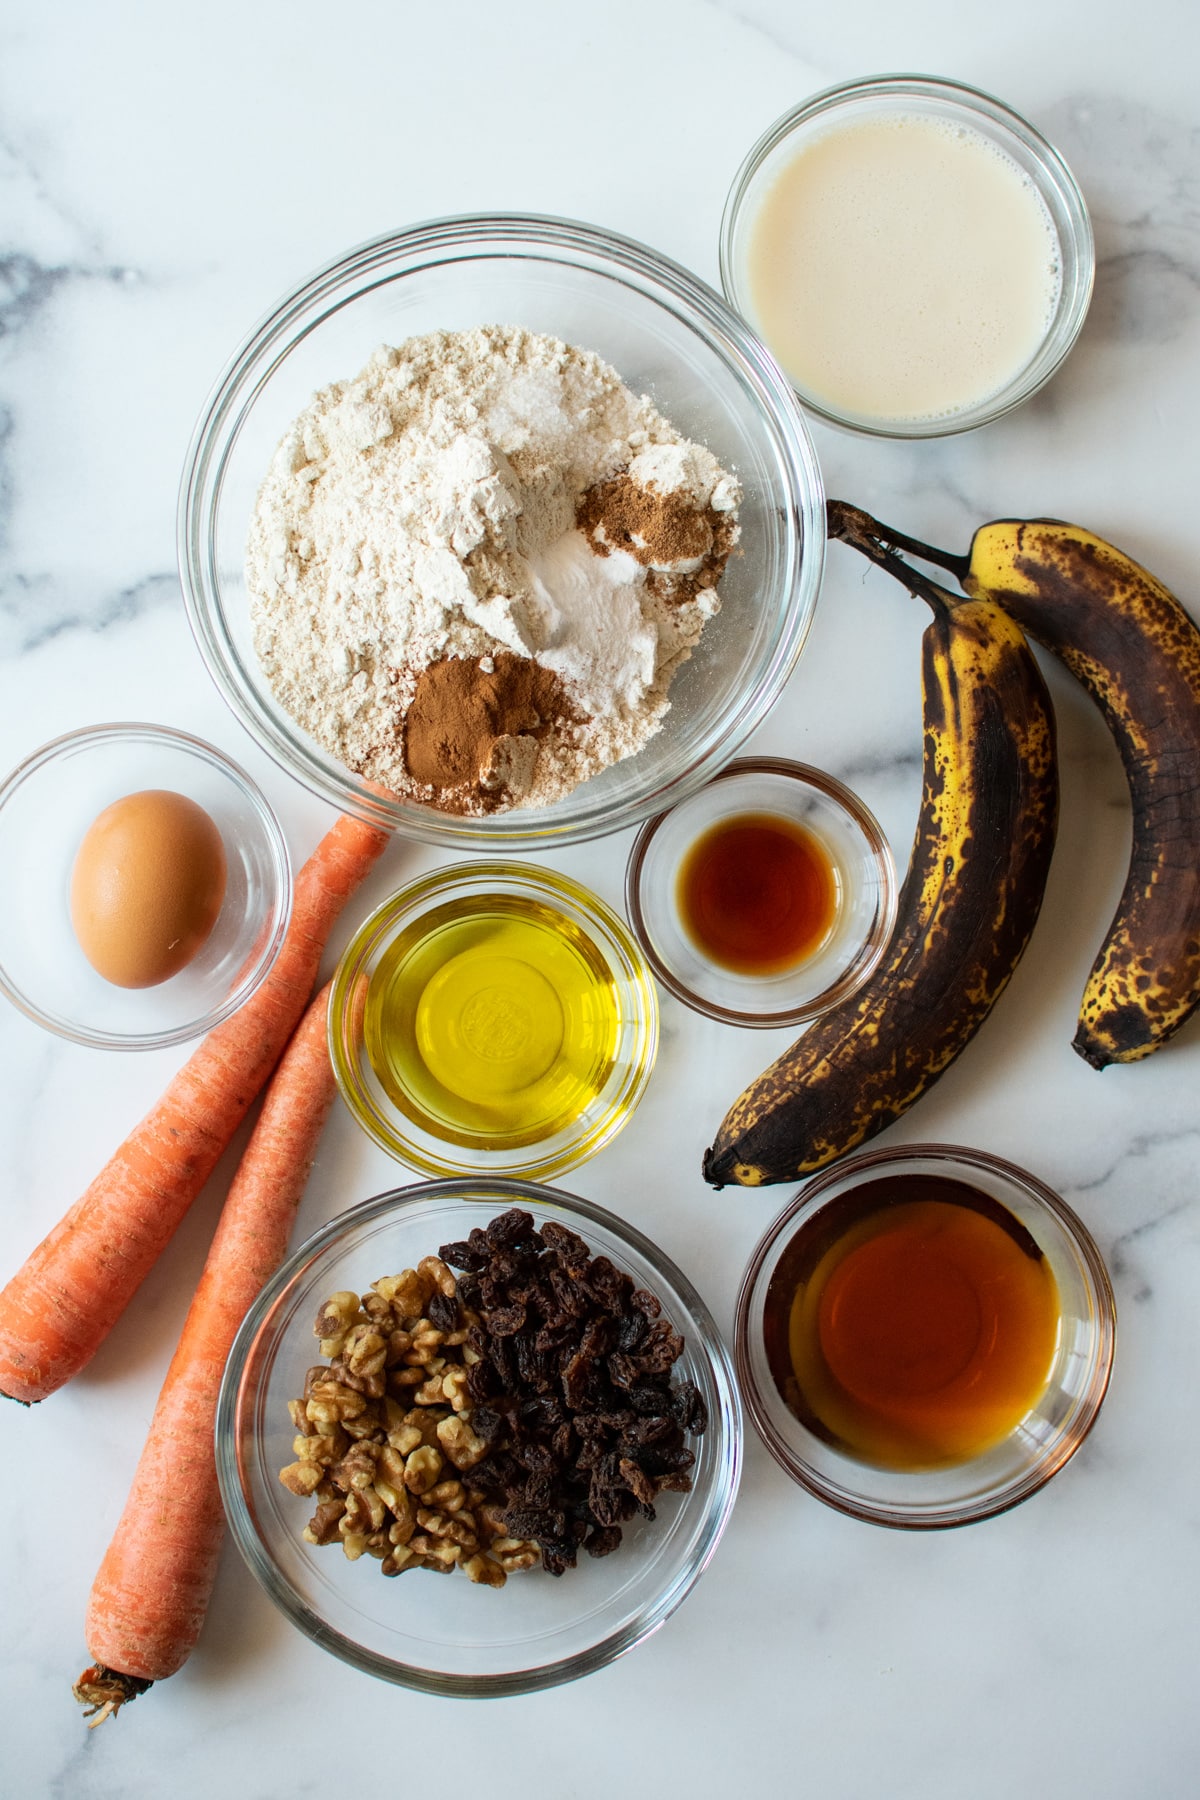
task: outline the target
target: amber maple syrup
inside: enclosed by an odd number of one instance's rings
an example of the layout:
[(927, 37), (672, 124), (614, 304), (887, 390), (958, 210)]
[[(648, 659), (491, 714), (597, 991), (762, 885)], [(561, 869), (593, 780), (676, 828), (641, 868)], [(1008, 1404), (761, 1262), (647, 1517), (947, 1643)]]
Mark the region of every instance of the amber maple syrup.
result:
[(678, 909), (685, 929), (697, 948), (711, 960), (738, 974), (767, 975), (787, 971), (813, 956), (827, 940), (836, 920), (840, 885), (837, 869), (827, 849), (813, 833), (786, 817), (768, 813), (744, 813), (718, 821), (695, 841), (680, 864), (676, 892)]
[(1057, 1283), (1042, 1251), (1025, 1227), (1000, 1204), (968, 1184), (946, 1177), (909, 1174), (870, 1180), (825, 1205), (792, 1239), (772, 1280), (765, 1313), (766, 1348), (775, 1381), (790, 1408), (814, 1433), (858, 1460), (877, 1466), (912, 1470), (953, 1464), (981, 1454), (1010, 1434), (1044, 1393), (1056, 1353), (1060, 1311)]

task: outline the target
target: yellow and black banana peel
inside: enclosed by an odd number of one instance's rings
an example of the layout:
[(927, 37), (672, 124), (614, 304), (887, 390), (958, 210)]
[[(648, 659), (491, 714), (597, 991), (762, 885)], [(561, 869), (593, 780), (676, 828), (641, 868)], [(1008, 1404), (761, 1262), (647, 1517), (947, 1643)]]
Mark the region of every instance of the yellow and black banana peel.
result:
[(1176, 598), (1131, 557), (1084, 528), (1052, 520), (995, 521), (977, 530), (967, 557), (957, 557), (891, 531), (855, 509), (832, 503), (833, 532), (872, 554), (860, 539), (865, 530), (877, 546), (906, 549), (955, 573), (968, 594), (990, 597), (1073, 672), (1102, 711), (1123, 760), (1134, 814), (1131, 857), (1121, 899), (1084, 989), (1074, 1047), (1094, 1067), (1139, 1060), (1161, 1047), (1200, 1006), (1200, 630)]
[(703, 1162), (705, 1178), (714, 1185), (756, 1186), (794, 1180), (829, 1164), (901, 1116), (959, 1055), (1003, 991), (1028, 941), (1040, 908), (1054, 841), (1058, 793), (1053, 714), (1042, 677), (1020, 629), (992, 599), (961, 599), (928, 582), (884, 551), (879, 558), (931, 604), (934, 616), (923, 638), (924, 762), (919, 822), (891, 940), (866, 987), (821, 1018), (734, 1102)]

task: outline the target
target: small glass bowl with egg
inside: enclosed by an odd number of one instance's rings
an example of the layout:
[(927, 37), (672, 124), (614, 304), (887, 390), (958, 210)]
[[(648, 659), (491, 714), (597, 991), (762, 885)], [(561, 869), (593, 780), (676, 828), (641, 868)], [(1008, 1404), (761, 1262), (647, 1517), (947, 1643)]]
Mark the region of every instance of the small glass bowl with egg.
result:
[(704, 789), (643, 826), (632, 846), (626, 870), (626, 909), (633, 931), (660, 983), (690, 1008), (727, 1024), (769, 1028), (807, 1023), (857, 992), (878, 964), (896, 921), (897, 889), (894, 861), (882, 829), (860, 798), (834, 777), (809, 765), (777, 758), (746, 758), (734, 762)]
[(992, 422), (1023, 403), (1053, 376), (1079, 336), (1091, 298), (1096, 256), (1086, 203), (1064, 159), (1033, 126), (993, 96), (959, 83), (929, 76), (896, 74), (851, 81), (816, 94), (776, 121), (748, 154), (731, 187), (721, 226), (720, 261), (723, 292), (775, 355), (807, 412), (844, 429), (888, 438), (915, 439), (959, 433)]
[(37, 1024), (77, 1043), (108, 1049), (155, 1049), (186, 1041), (209, 1030), (241, 1007), (266, 976), (282, 944), (291, 913), (292, 883), (288, 853), (278, 821), (256, 784), (219, 749), (185, 733), (150, 723), (108, 723), (77, 730), (47, 743), (22, 762), (0, 786), (0, 863), (21, 876), (7, 883), (0, 904), (0, 991)]
[(335, 973), (329, 1013), (330, 1054), (340, 1092), (358, 1123), (387, 1152), (420, 1173), (435, 1175), (495, 1174), (549, 1179), (594, 1155), (625, 1125), (647, 1086), (657, 1051), (658, 1013), (654, 981), (637, 945), (622, 921), (590, 891), (556, 871), (513, 862), (477, 861), (445, 867), (403, 888), (367, 919), (348, 946)]

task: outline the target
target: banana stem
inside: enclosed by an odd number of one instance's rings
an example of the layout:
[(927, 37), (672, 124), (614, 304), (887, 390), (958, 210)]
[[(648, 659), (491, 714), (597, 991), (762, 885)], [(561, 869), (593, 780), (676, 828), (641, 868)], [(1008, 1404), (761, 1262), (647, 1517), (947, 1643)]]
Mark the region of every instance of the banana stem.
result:
[(829, 501), (828, 506), (830, 536), (845, 542), (897, 579), (914, 596), (924, 599), (935, 612), (943, 613), (960, 602), (952, 595), (905, 562), (890, 545), (890, 538), (879, 538), (876, 522), (867, 514), (843, 502)]
[(840, 500), (828, 500), (827, 505), (827, 523), (829, 537), (845, 542), (897, 575), (898, 570), (874, 555), (876, 550), (905, 551), (954, 575), (960, 583), (969, 570), (970, 558), (941, 550), (884, 525), (862, 509)]

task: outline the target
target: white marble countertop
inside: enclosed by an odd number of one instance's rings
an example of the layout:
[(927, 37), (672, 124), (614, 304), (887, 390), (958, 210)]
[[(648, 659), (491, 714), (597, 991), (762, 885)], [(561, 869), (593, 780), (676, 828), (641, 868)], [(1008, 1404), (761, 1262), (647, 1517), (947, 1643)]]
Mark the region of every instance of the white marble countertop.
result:
[[(949, 75), (998, 93), (1047, 132), (1073, 165), (1093, 211), (1100, 259), (1096, 299), (1080, 345), (1048, 391), (1012, 418), (966, 438), (903, 446), (814, 432), (829, 488), (917, 535), (958, 547), (986, 517), (1048, 514), (1084, 522), (1135, 554), (1197, 608), (1196, 420), (1200, 412), (1200, 133), (1195, 94), (1200, 18), (1187, 0), (1015, 0), (989, 10), (945, 0), (856, 0), (822, 11), (775, 0), (615, 0), (604, 6), (213, 0), (201, 8), (13, 0), (0, 19), (0, 765), (7, 768), (52, 735), (101, 718), (155, 718), (211, 738), (261, 780), (300, 860), (333, 816), (260, 754), (210, 686), (184, 621), (174, 560), (175, 486), (194, 419), (217, 372), (252, 321), (303, 274), (354, 243), (427, 216), (501, 208), (575, 215), (645, 239), (713, 281), (723, 194), (747, 147), (779, 112), (830, 81), (897, 68)], [(850, 1800), (985, 1800), (1012, 1793), (1120, 1800), (1195, 1792), (1200, 1472), (1195, 1395), (1200, 1359), (1199, 1022), (1151, 1061), (1096, 1076), (1069, 1048), (1079, 991), (1123, 880), (1129, 821), (1121, 769), (1098, 715), (1061, 669), (1047, 669), (1062, 737), (1063, 820), (1046, 903), (1029, 955), (975, 1044), (886, 1140), (954, 1140), (1007, 1155), (1055, 1186), (1090, 1224), (1111, 1266), (1121, 1316), (1116, 1376), (1095, 1432), (1065, 1472), (1015, 1513), (960, 1532), (908, 1535), (853, 1524), (795, 1490), (752, 1437), (735, 1516), (708, 1572), (665, 1628), (624, 1660), (566, 1689), (487, 1705), (426, 1699), (357, 1675), (295, 1634), (227, 1549), (204, 1638), (186, 1668), (100, 1732), (86, 1733), (69, 1689), (82, 1663), (85, 1595), (112, 1529), (232, 1166), (227, 1157), (138, 1299), (84, 1375), (38, 1410), (5, 1409), (0, 1791), (13, 1796), (329, 1797), (355, 1767), (380, 1782), (446, 1781), (501, 1799), (803, 1791)], [(700, 1152), (730, 1100), (786, 1039), (702, 1022), (666, 997), (661, 1061), (648, 1097), (622, 1137), (572, 1179), (579, 1191), (638, 1220), (693, 1276), (727, 1332), (742, 1265), (787, 1191), (713, 1194), (700, 1180)], [(920, 606), (835, 546), (809, 649), (754, 747), (821, 763), (862, 791), (905, 859), (918, 804)], [(0, 1007), (1, 1273), (6, 1276), (72, 1201), (185, 1054), (109, 1055), (70, 1046)], [(342, 1113), (328, 1127), (299, 1231), (399, 1178)], [(563, 854), (560, 864), (619, 905), (627, 841), (613, 838)], [(438, 856), (396, 842), (353, 915)]]

